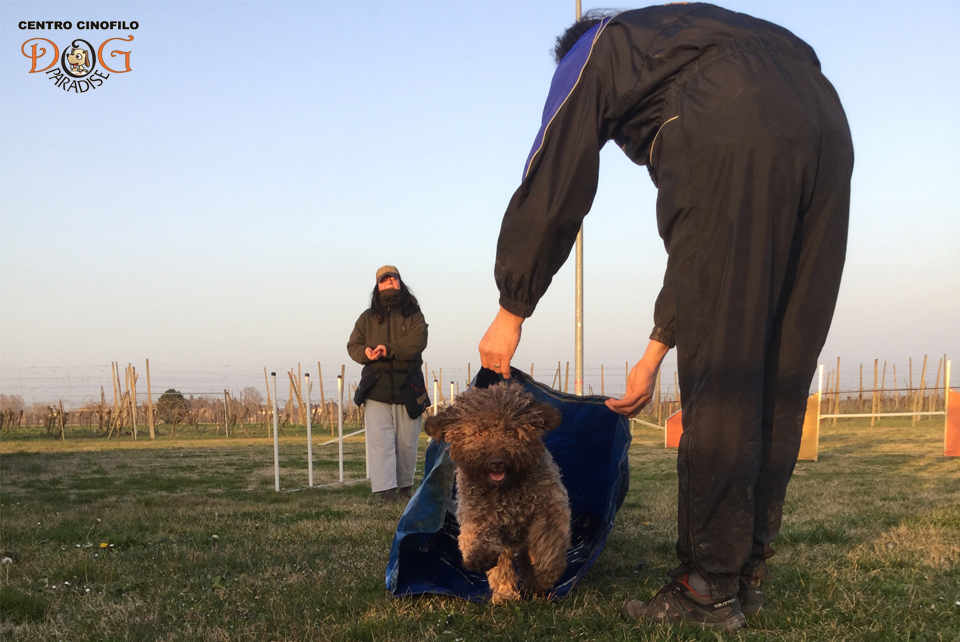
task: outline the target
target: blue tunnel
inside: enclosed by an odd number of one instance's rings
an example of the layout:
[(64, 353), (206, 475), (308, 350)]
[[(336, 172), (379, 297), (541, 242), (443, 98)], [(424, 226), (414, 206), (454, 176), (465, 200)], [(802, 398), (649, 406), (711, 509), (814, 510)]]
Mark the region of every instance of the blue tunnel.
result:
[[(576, 396), (557, 392), (512, 368), (512, 377), (538, 400), (556, 408), (562, 415), (562, 425), (544, 436), (545, 445), (558, 465), (571, 505), (571, 547), (567, 552), (567, 569), (554, 587), (553, 596), (558, 599), (565, 597), (585, 575), (601, 553), (629, 487), (628, 452), (631, 438), (627, 419), (609, 410), (600, 396)], [(393, 542), (386, 571), (386, 587), (395, 597), (423, 594), (443, 594), (473, 601), (487, 600), (491, 594), (485, 574), (468, 571), (463, 566), (457, 540), (459, 532), (453, 501), (455, 490), (455, 465), (449, 457), (448, 444), (431, 441), (426, 451), (423, 480), (401, 516)], [(471, 385), (485, 387), (503, 380), (499, 374), (482, 368)]]

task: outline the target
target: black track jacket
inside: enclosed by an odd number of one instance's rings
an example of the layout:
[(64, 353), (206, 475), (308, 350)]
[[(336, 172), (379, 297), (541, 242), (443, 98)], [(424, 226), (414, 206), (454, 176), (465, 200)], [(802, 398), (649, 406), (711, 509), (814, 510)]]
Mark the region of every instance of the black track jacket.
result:
[[(820, 65), (812, 48), (785, 29), (768, 22), (711, 5), (698, 3), (645, 8), (623, 12), (598, 24), (582, 37), (558, 65), (544, 110), (542, 125), (527, 161), (521, 185), (514, 194), (503, 218), (497, 249), (495, 277), (501, 295), (500, 306), (518, 316), (529, 317), (570, 252), (583, 219), (590, 210), (598, 184), (599, 151), (612, 138), (635, 163), (646, 166), (657, 185), (654, 148), (660, 128), (678, 114), (678, 95), (686, 80), (711, 63), (735, 52), (749, 50), (782, 52), (809, 60), (817, 71)], [(672, 307), (657, 305), (653, 338), (673, 346)], [(671, 229), (659, 229), (668, 249)], [(732, 75), (729, 83), (742, 83), (740, 76)], [(709, 104), (710, 94), (697, 97)]]

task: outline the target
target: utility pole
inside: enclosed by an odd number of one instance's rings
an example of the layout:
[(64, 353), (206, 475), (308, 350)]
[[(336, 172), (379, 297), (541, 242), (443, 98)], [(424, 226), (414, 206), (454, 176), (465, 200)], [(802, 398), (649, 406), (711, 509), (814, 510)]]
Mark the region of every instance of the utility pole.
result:
[[(584, 377), (583, 368), (583, 226), (581, 225), (576, 238), (576, 247), (575, 258), (576, 262), (575, 291), (575, 393), (578, 397), (583, 395), (583, 381)], [(578, 22), (581, 18), (581, 0), (576, 0), (575, 18)]]

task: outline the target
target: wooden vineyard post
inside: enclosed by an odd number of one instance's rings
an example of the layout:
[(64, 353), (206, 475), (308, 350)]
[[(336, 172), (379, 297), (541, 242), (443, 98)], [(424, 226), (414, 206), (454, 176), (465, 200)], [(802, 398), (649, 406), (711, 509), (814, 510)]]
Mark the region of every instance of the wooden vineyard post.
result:
[[(912, 367), (912, 357), (908, 358), (909, 376), (909, 390), (911, 395), (914, 399), (913, 410), (916, 411), (915, 402), (914, 386), (913, 382)], [(914, 426), (916, 425), (917, 417), (912, 415), (912, 421), (911, 425)]]
[[(827, 379), (826, 388), (828, 391), (833, 389), (831, 387), (832, 378), (834, 373), (830, 372), (827, 375)], [(828, 412), (824, 414), (830, 414), (830, 410), (832, 407), (832, 394), (830, 399), (828, 397)]]
[(118, 370), (115, 371), (115, 362), (111, 362), (111, 374), (113, 383), (114, 397), (114, 413), (116, 416), (119, 412), (119, 398), (118, 391), (119, 379)]
[[(885, 392), (885, 380), (887, 365), (886, 360), (883, 367), (880, 388), (878, 413), (882, 413), (883, 411)], [(880, 418), (878, 416), (877, 423), (880, 423)]]
[(938, 400), (940, 376), (942, 367), (943, 366), (942, 362), (938, 361), (938, 368), (935, 383), (929, 398), (927, 411), (933, 412)]
[[(338, 404), (341, 404), (343, 400), (343, 387), (345, 380), (345, 365), (342, 363), (340, 377), (338, 381)], [(340, 422), (343, 414), (342, 407), (338, 405), (338, 422)]]
[(62, 400), (59, 400), (59, 427), (61, 439), (63, 441), (65, 441), (65, 425), (64, 412)]
[(155, 430), (154, 413), (152, 401), (152, 394), (150, 374), (149, 363), (149, 359), (146, 359), (146, 371), (148, 395), (148, 416), (149, 432), (151, 440), (155, 438)]
[[(275, 406), (272, 399), (270, 385), (268, 377), (266, 368), (264, 366), (264, 374), (267, 393), (268, 399), (268, 406), (273, 413)], [(268, 419), (267, 424), (267, 437), (269, 438), (272, 436), (271, 431), (271, 423)]]
[(137, 432), (136, 401), (136, 392), (135, 381), (136, 377), (134, 369), (131, 364), (128, 363), (127, 374), (128, 372), (128, 384), (129, 400), (131, 416), (133, 439), (137, 440), (138, 436)]
[(857, 412), (862, 414), (863, 404), (863, 363), (860, 364), (859, 386)]
[(570, 367), (569, 361), (566, 362), (566, 366), (563, 386), (563, 390), (564, 394), (567, 394), (569, 389), (569, 373)]
[[(834, 401), (834, 409), (832, 414), (839, 414), (840, 410), (840, 357), (838, 357), (834, 384), (835, 388)], [(838, 422), (835, 416), (832, 421), (834, 425)]]
[(894, 406), (894, 412), (899, 411), (899, 395), (897, 379), (896, 372), (896, 365), (894, 364), (892, 365), (893, 377)]
[(229, 415), (228, 406), (229, 395), (227, 390), (225, 388), (224, 393), (224, 410), (225, 432), (225, 437), (229, 439)]
[(323, 413), (326, 407), (325, 404), (325, 400), (323, 384), (322, 372), (322, 368), (319, 359), (318, 362), (318, 379), (320, 391), (321, 399), (321, 409), (320, 414), (317, 419), (322, 423), (323, 417)]
[(290, 380), (289, 395), (287, 404), (285, 408), (285, 413), (286, 419), (289, 424), (292, 424), (294, 420), (293, 417), (293, 401), (294, 397), (293, 392), (293, 388), (294, 386), (292, 378), (292, 370), (288, 373), (290, 376)]
[[(871, 411), (872, 415), (878, 412), (877, 405), (878, 377), (878, 359), (875, 359), (874, 370), (874, 378), (872, 398)], [(871, 416), (871, 426), (872, 428), (875, 424), (876, 417)]]
[[(915, 412), (922, 412), (923, 403), (923, 399), (925, 391), (925, 375), (927, 363), (927, 355), (924, 355), (924, 357), (921, 374), (921, 379), (916, 398), (915, 409), (914, 407)], [(921, 418), (918, 414), (914, 416), (919, 420)]]
[(300, 382), (303, 379), (294, 380), (292, 368), (288, 373), (291, 385), (291, 389), (296, 398), (298, 410), (298, 417), (305, 426), (305, 417), (304, 404), (302, 398), (302, 392), (300, 388)]

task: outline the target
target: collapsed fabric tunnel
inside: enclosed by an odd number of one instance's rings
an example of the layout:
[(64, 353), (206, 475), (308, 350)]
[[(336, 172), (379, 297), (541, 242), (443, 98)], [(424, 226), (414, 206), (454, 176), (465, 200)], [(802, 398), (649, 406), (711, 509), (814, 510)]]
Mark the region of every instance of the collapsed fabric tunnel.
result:
[[(562, 414), (562, 425), (544, 436), (544, 442), (559, 467), (571, 506), (571, 547), (567, 552), (567, 568), (552, 591), (556, 598), (565, 597), (585, 575), (601, 553), (628, 490), (629, 478), (628, 450), (631, 438), (627, 419), (605, 408), (604, 397), (562, 394), (543, 385), (516, 369), (511, 369), (512, 377), (539, 401), (549, 404)], [(463, 566), (458, 544), (459, 528), (455, 513), (455, 466), (449, 457), (448, 444), (431, 440), (426, 452), (423, 481), (403, 512), (394, 538), (386, 571), (386, 587), (395, 597), (429, 593), (449, 595), (473, 601), (485, 601), (491, 594), (485, 574), (468, 571)], [(501, 375), (482, 368), (471, 385), (485, 387), (503, 381)]]

